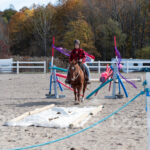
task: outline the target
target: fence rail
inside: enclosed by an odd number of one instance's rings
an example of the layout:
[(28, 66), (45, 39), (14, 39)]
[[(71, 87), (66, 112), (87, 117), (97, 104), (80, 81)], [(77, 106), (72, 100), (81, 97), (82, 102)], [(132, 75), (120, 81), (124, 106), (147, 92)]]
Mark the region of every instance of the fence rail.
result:
[(11, 71), (9, 72), (13, 72), (13, 69), (16, 69), (16, 73), (19, 74), (20, 73), (20, 69), (43, 69), (43, 73), (46, 73), (46, 61), (35, 62), (31, 62), (25, 61), (26, 62), (20, 61), (15, 61), (17, 62), (12, 62), (12, 63), (8, 65), (9, 64), (5, 65), (5, 64), (0, 65), (0, 72), (6, 72), (4, 71), (10, 69)]
[[(6, 72), (6, 74), (8, 69), (10, 73), (11, 72), (15, 69), (16, 69), (16, 73), (18, 74), (20, 73), (20, 69), (43, 69), (43, 72), (46, 73), (46, 61), (36, 61), (32, 62), (24, 61), (19, 61), (13, 62), (12, 60), (12, 62), (8, 64), (10, 65), (6, 64), (0, 64), (0, 72)], [(123, 61), (121, 62), (122, 66), (122, 71), (127, 73), (135, 71), (146, 71), (146, 70), (150, 71), (150, 60), (141, 61), (131, 60), (127, 61)], [(91, 71), (98, 71), (98, 73), (101, 73), (102, 69), (104, 70), (105, 69), (107, 64), (111, 65), (117, 62), (113, 61), (95, 61), (93, 62), (88, 62), (86, 63)]]
[[(123, 61), (121, 62), (122, 66), (122, 71), (127, 73), (135, 71), (139, 72), (137, 71), (146, 71), (146, 70), (150, 71), (150, 61), (139, 61), (133, 60), (131, 61)], [(92, 71), (96, 71), (97, 69), (98, 73), (101, 73), (101, 69), (105, 69), (106, 68), (106, 64), (107, 64), (111, 65), (117, 63), (114, 61), (95, 61), (93, 62), (88, 62), (86, 63), (91, 71), (94, 70)]]

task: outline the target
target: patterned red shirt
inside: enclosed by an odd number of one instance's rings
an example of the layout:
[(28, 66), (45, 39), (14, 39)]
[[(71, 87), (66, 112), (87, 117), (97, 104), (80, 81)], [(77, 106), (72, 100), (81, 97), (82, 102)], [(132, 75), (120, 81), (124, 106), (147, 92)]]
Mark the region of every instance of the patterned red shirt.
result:
[(85, 63), (86, 58), (84, 50), (79, 48), (80, 49), (73, 49), (70, 55), (70, 61), (74, 60), (78, 60), (77, 61), (81, 59), (82, 59), (82, 63)]

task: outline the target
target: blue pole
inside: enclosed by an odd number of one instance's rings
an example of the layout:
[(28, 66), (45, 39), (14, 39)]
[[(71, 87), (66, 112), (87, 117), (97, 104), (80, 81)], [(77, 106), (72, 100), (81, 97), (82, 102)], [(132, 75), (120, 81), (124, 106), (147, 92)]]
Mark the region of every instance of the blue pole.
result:
[(124, 85), (119, 76), (120, 75), (117, 75), (118, 81), (118, 83), (119, 81), (123, 89), (126, 96), (127, 98), (128, 96), (128, 94)]
[(49, 62), (49, 67), (51, 67), (51, 62)]
[(52, 90), (51, 92), (52, 86), (52, 73), (50, 76), (50, 85), (49, 92), (50, 96), (51, 94)]
[(121, 93), (120, 81), (118, 79), (118, 83), (119, 93), (120, 95)]
[(102, 84), (96, 89), (85, 98), (88, 99), (92, 96), (98, 91), (102, 88), (107, 84), (112, 81), (114, 80), (112, 79), (107, 80), (105, 83)]
[[(62, 85), (58, 82), (57, 82), (61, 91), (63, 92), (64, 91)], [(56, 75), (56, 80), (58, 80), (58, 77)]]

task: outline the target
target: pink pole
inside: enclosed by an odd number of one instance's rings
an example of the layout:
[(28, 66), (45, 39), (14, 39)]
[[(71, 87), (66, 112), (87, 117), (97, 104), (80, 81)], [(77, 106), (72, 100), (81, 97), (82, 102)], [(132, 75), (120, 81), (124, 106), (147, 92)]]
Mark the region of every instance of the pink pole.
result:
[(56, 73), (56, 76), (61, 77), (66, 79), (67, 77), (67, 76), (62, 74)]
[(73, 91), (75, 91), (73, 89), (62, 82), (58, 80), (56, 81), (58, 82), (64, 86), (65, 87)]
[[(58, 82), (65, 87), (73, 91), (75, 91), (73, 89), (62, 82), (58, 80), (56, 81)], [(83, 96), (82, 94), (81, 96)]]

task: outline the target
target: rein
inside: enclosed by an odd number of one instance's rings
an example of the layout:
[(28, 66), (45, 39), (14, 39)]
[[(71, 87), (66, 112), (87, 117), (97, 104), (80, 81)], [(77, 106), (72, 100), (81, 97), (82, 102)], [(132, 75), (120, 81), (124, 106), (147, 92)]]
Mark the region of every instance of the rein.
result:
[(71, 78), (72, 81), (74, 81), (79, 77), (80, 71), (79, 72), (75, 78)]

